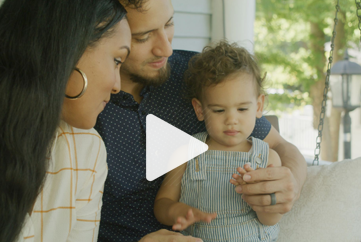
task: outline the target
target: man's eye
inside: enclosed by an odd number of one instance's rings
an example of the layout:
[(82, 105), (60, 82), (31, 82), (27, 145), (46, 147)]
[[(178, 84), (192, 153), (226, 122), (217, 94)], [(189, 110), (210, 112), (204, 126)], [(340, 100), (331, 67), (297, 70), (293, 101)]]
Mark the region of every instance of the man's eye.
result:
[(142, 43), (146, 42), (149, 38), (148, 36), (147, 38), (141, 39), (134, 39), (137, 41), (135, 42)]
[(170, 27), (174, 25), (174, 21), (173, 21), (169, 23), (168, 23), (164, 26), (169, 27)]

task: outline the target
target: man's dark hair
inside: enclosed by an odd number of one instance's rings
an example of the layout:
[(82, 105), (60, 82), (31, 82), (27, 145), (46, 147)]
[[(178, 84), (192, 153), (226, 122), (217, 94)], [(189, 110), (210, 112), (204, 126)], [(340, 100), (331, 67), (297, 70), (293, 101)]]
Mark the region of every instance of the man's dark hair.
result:
[(119, 0), (124, 7), (129, 7), (129, 8), (142, 10), (143, 4), (147, 1), (149, 0)]

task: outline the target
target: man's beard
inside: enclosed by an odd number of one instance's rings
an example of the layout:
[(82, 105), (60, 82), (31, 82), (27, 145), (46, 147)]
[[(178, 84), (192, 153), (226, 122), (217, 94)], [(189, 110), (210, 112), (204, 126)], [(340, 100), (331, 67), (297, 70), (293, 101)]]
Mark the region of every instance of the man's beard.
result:
[(167, 61), (167, 63), (164, 67), (159, 69), (159, 75), (155, 77), (150, 77), (143, 75), (138, 75), (134, 73), (129, 73), (130, 78), (132, 82), (144, 85), (145, 86), (154, 86), (156, 87), (161, 85), (165, 83), (169, 78), (171, 73), (170, 69), (171, 69), (169, 64)]

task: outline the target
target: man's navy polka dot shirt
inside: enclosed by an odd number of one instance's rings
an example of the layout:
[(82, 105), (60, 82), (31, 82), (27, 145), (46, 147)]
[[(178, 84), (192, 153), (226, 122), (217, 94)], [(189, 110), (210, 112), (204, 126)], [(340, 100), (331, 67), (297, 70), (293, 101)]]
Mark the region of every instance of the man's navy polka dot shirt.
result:
[[(176, 127), (191, 135), (196, 133), (205, 131), (205, 124), (197, 120), (192, 104), (183, 97), (185, 85), (183, 79), (183, 74), (187, 68), (189, 59), (196, 53), (194, 52), (175, 50), (169, 61), (171, 68), (171, 77), (167, 82), (158, 87), (145, 87), (141, 92), (142, 100), (139, 105), (129, 93), (121, 92), (112, 96), (111, 100), (99, 117), (95, 127), (102, 137), (106, 145), (108, 155), (107, 160), (109, 170), (104, 191), (99, 236), (99, 241), (130, 242), (137, 241), (146, 234), (160, 229), (169, 227), (160, 224), (156, 219), (153, 212), (154, 199), (161, 184), (163, 177), (150, 182), (146, 178), (146, 118), (147, 114), (153, 114)], [(263, 139), (268, 135), (271, 125), (264, 117), (256, 120), (256, 126), (251, 136)]]

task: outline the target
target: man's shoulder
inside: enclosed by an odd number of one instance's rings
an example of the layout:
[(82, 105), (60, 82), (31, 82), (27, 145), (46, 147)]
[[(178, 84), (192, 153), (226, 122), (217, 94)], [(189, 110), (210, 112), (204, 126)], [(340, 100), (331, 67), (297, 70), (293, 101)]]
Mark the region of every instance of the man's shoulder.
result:
[(183, 62), (188, 63), (189, 59), (193, 57), (195, 55), (199, 53), (194, 51), (180, 50), (173, 50), (173, 53), (171, 57), (170, 58), (171, 63), (176, 63)]
[[(171, 68), (171, 74), (170, 78), (171, 82), (181, 83), (183, 79), (184, 72), (187, 70), (189, 61), (193, 56), (197, 54), (197, 52), (184, 50), (173, 50), (173, 54), (172, 55), (169, 59), (169, 63)], [(169, 83), (169, 85), (174, 85), (170, 83)]]
[(173, 55), (178, 56), (177, 55), (186, 57), (188, 56), (192, 56), (199, 53), (200, 52), (185, 50), (175, 49), (174, 51), (173, 49), (173, 54), (172, 56), (175, 56)]

